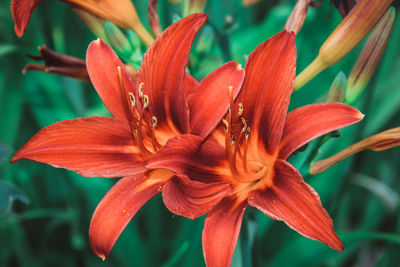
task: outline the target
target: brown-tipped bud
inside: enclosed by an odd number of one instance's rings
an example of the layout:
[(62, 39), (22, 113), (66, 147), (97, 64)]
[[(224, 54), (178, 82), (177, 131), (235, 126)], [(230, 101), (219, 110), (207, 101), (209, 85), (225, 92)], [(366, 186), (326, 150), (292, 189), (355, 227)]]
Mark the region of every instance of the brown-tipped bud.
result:
[(343, 18), (350, 12), (354, 5), (354, 2), (358, 2), (361, 0), (332, 0), (332, 1), (336, 7)]
[(74, 7), (82, 9), (99, 17), (105, 20), (107, 20), (123, 28), (131, 29), (137, 33), (137, 34), (145, 44), (149, 46), (154, 40), (154, 39), (150, 34), (144, 27), (141, 22), (139, 18), (135, 8), (131, 0), (104, 0), (100, 1), (96, 0), (63, 0), (70, 4)]
[(43, 61), (44, 65), (33, 64), (29, 64), (25, 66), (23, 70), (23, 75), (29, 70), (56, 74), (72, 78), (86, 82), (90, 82), (89, 76), (86, 67), (85, 61), (74, 57), (62, 54), (57, 53), (51, 50), (45, 45), (41, 46), (43, 47), (39, 47), (39, 51), (40, 55), (38, 56), (29, 55), (30, 58), (36, 61)]
[(161, 30), (158, 12), (157, 8), (158, 0), (150, 0), (148, 4), (148, 16), (150, 27), (153, 33), (156, 37), (160, 35), (162, 31)]
[(298, 0), (287, 21), (285, 27), (286, 30), (290, 32), (292, 31), (296, 34), (299, 32), (302, 27), (307, 14), (308, 8), (311, 2), (311, 0)]
[(335, 78), (330, 88), (327, 99), (327, 102), (337, 102), (342, 103), (344, 102), (347, 84), (347, 80), (346, 76), (343, 71), (342, 72), (341, 70)]
[(261, 1), (259, 0), (242, 0), (242, 5), (245, 6), (251, 6)]
[(199, 12), (203, 12), (206, 4), (207, 2), (207, 0), (190, 0), (189, 9), (189, 14), (191, 14)]
[(393, 147), (400, 145), (400, 126), (377, 134), (363, 140), (357, 143), (346, 148), (340, 152), (324, 160), (318, 161), (311, 166), (309, 172), (314, 175), (322, 172), (326, 170), (332, 166), (348, 157), (367, 149), (375, 151), (379, 151), (386, 150)]
[(349, 76), (347, 92), (346, 93), (346, 103), (353, 103), (361, 94), (367, 85), (383, 55), (388, 43), (392, 30), (395, 18), (395, 10), (392, 6), (381, 19), (371, 33)]
[(319, 54), (315, 60), (302, 72), (297, 76), (295, 84), (295, 90), (300, 88), (324, 69), (336, 63), (351, 51), (368, 33), (384, 14), (390, 6), (393, 0), (365, 0), (358, 3), (336, 28), (320, 48)]

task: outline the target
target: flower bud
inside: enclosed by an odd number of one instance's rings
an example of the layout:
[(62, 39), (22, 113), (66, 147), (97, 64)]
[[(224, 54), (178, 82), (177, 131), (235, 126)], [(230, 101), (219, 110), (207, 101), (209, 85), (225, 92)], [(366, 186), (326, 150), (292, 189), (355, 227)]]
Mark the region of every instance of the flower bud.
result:
[(386, 13), (374, 28), (369, 37), (349, 76), (347, 92), (346, 93), (346, 102), (350, 104), (354, 102), (360, 95), (367, 85), (383, 55), (390, 37), (395, 19), (395, 10), (392, 6)]
[(160, 25), (159, 17), (157, 9), (158, 0), (150, 0), (148, 4), (148, 16), (150, 27), (154, 35), (157, 37), (160, 35), (162, 31)]
[(191, 14), (199, 12), (203, 12), (206, 4), (207, 2), (207, 0), (190, 0), (189, 9), (189, 14)]
[(39, 47), (39, 51), (40, 55), (38, 56), (29, 55), (30, 58), (37, 61), (43, 61), (45, 65), (33, 64), (27, 64), (22, 71), (24, 75), (29, 70), (56, 74), (72, 78), (86, 82), (90, 82), (89, 76), (86, 67), (85, 61), (74, 57), (54, 52), (45, 45), (41, 46), (43, 47)]
[(289, 17), (286, 23), (285, 28), (288, 32), (294, 31), (297, 35), (303, 25), (304, 21), (306, 17), (308, 8), (311, 2), (311, 0), (298, 0)]
[(316, 174), (321, 173), (334, 165), (350, 156), (365, 150), (368, 149), (375, 151), (379, 151), (386, 150), (393, 147), (400, 145), (400, 126), (377, 134), (369, 137), (361, 141), (346, 148), (340, 152), (326, 159), (315, 162), (310, 168), (309, 173), (313, 175)]
[(327, 102), (337, 102), (342, 103), (344, 102), (347, 84), (347, 80), (346, 76), (343, 71), (342, 72), (341, 70), (335, 78), (330, 88), (327, 99)]
[(319, 54), (315, 60), (302, 72), (297, 76), (295, 84), (295, 90), (297, 90), (326, 68), (336, 63), (351, 51), (368, 33), (371, 29), (379, 20), (390, 6), (393, 0), (363, 0), (356, 4), (356, 5), (336, 28), (320, 48)]
[(72, 8), (73, 10), (86, 25), (93, 33), (96, 37), (104, 39), (106, 39), (106, 36), (104, 26), (104, 20), (92, 14), (87, 12), (84, 10), (77, 8)]

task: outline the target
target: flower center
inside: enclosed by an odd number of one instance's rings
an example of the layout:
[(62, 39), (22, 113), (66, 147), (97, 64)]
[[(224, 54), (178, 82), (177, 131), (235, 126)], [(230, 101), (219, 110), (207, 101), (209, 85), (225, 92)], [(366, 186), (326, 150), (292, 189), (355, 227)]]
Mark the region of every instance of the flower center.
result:
[(131, 92), (127, 92), (123, 82), (121, 69), (118, 65), (118, 72), (120, 84), (120, 89), (122, 93), (124, 106), (127, 112), (132, 135), (133, 138), (136, 144), (145, 158), (149, 157), (157, 151), (161, 146), (157, 140), (155, 136), (155, 130), (157, 126), (157, 117), (150, 115), (148, 111), (149, 101), (150, 101), (148, 96), (143, 94), (144, 83), (140, 83), (139, 88), (137, 94), (139, 97), (138, 102), (139, 100), (140, 107), (138, 107), (137, 101), (135, 97)]
[(251, 130), (243, 116), (244, 107), (242, 103), (238, 103), (236, 107), (233, 100), (232, 87), (229, 87), (230, 106), (226, 121), (224, 118), (222, 121), (225, 127), (225, 139), (226, 155), (231, 173), (238, 190), (241, 190), (251, 185), (253, 185), (267, 176), (269, 168), (273, 160), (266, 160), (265, 162), (260, 160), (253, 155), (249, 155), (249, 139), (251, 132)]

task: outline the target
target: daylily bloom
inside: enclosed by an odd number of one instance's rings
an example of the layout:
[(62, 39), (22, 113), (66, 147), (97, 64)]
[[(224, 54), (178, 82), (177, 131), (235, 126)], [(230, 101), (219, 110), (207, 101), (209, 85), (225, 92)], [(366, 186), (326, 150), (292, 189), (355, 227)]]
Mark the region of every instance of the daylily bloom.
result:
[[(165, 147), (148, 161), (147, 168), (164, 168), (198, 181), (223, 181), (231, 186), (231, 192), (218, 203), (207, 215), (203, 232), (203, 252), (207, 266), (229, 266), (237, 241), (244, 212), (248, 205), (254, 206), (273, 219), (284, 221), (287, 225), (306, 237), (320, 241), (339, 251), (343, 251), (343, 246), (333, 229), (332, 220), (323, 208), (316, 192), (304, 182), (300, 173), (286, 160), (294, 151), (318, 136), (354, 123), (362, 119), (363, 115), (356, 109), (344, 104), (336, 103), (323, 103), (304, 106), (287, 113), (295, 77), (295, 63), (296, 59), (295, 34), (284, 31), (261, 44), (249, 55), (246, 65), (245, 79), (239, 95), (234, 102), (234, 95), (230, 97), (231, 104), (227, 118), (221, 122), (226, 127), (220, 128), (205, 142), (200, 138), (193, 136), (184, 138), (180, 136), (169, 140)], [(176, 160), (175, 165), (168, 160), (172, 158)], [(178, 145), (186, 142), (186, 146)]]
[(33, 64), (27, 64), (23, 70), (23, 75), (29, 70), (56, 74), (70, 77), (79, 80), (86, 82), (90, 81), (88, 73), (86, 68), (86, 64), (84, 60), (63, 54), (57, 53), (50, 49), (45, 45), (41, 46), (43, 47), (39, 47), (40, 56), (28, 55), (31, 59), (38, 61), (43, 61), (45, 65)]
[[(73, 7), (85, 10), (105, 20), (110, 21), (123, 28), (129, 28), (136, 32), (146, 45), (150, 45), (154, 39), (148, 32), (141, 23), (134, 6), (130, 0), (60, 0), (69, 4)], [(15, 26), (15, 31), (18, 37), (21, 37), (24, 33), (33, 12), (36, 7), (43, 0), (11, 0), (11, 11)]]
[(133, 82), (122, 62), (104, 41), (98, 40), (91, 43), (87, 52), (87, 68), (94, 87), (113, 117), (97, 117), (81, 118), (59, 122), (42, 129), (15, 154), (11, 162), (27, 159), (73, 170), (85, 176), (124, 177), (113, 186), (98, 205), (92, 218), (89, 233), (90, 242), (93, 250), (99, 257), (105, 259), (124, 228), (139, 209), (151, 198), (162, 191), (164, 201), (169, 209), (176, 214), (192, 218), (200, 216), (206, 212), (228, 192), (229, 188), (226, 184), (216, 183), (208, 185), (182, 177), (175, 176), (173, 172), (165, 169), (157, 169), (149, 171), (145, 168), (146, 160), (162, 148), (168, 139), (183, 134), (194, 134), (202, 138), (208, 136), (228, 110), (229, 102), (225, 95), (228, 85), (237, 96), (244, 77), (244, 71), (237, 62), (228, 62), (210, 74), (199, 83), (192, 77), (185, 73), (189, 51), (195, 36), (207, 17), (203, 14), (194, 14), (183, 19), (172, 25), (161, 34), (145, 54), (138, 75), (137, 83)]
[(337, 163), (353, 155), (365, 150), (369, 149), (373, 151), (380, 151), (389, 149), (396, 146), (400, 146), (400, 127), (396, 127), (379, 133), (369, 137), (348, 147), (344, 149), (338, 153), (326, 159), (315, 162), (310, 168), (309, 172), (314, 175), (323, 172)]

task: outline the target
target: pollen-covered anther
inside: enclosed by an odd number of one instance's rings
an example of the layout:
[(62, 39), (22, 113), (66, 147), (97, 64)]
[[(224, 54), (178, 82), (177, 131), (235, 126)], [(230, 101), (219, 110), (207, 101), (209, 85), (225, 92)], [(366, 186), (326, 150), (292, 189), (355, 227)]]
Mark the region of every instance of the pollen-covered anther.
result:
[(143, 97), (143, 92), (144, 84), (142, 81), (139, 85), (139, 96), (142, 97)]
[(244, 109), (243, 105), (244, 104), (240, 103), (238, 105), (238, 115), (239, 117), (242, 116)]
[(134, 108), (136, 103), (134, 95), (130, 92), (128, 93), (129, 95), (131, 106), (133, 108)]
[(244, 134), (246, 132), (247, 128), (247, 123), (245, 119), (243, 118), (241, 118), (242, 124), (243, 124), (242, 131)]
[(149, 97), (147, 95), (143, 95), (143, 107), (144, 109), (148, 108), (149, 102)]
[(153, 116), (152, 116), (152, 126), (154, 129), (157, 125), (157, 117)]

